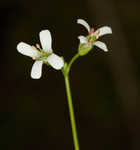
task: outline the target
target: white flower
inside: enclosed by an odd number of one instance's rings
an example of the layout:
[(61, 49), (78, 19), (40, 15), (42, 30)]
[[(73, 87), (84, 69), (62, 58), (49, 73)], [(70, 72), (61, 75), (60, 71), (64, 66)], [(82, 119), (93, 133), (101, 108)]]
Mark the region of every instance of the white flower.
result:
[(80, 43), (91, 44), (96, 46), (100, 48), (106, 52), (108, 51), (106, 44), (100, 41), (96, 41), (98, 38), (104, 35), (108, 34), (112, 34), (112, 29), (110, 27), (106, 26), (104, 26), (98, 29), (94, 32), (94, 29), (90, 27), (88, 23), (84, 20), (83, 19), (79, 19), (78, 18), (77, 23), (83, 25), (87, 30), (89, 34), (87, 37), (83, 36), (80, 36), (78, 37), (80, 41)]
[(29, 45), (23, 42), (20, 42), (17, 46), (17, 50), (22, 54), (30, 57), (35, 60), (35, 61), (32, 67), (31, 72), (31, 77), (34, 79), (39, 79), (41, 77), (42, 71), (42, 67), (43, 63), (47, 63), (51, 65), (54, 69), (59, 70), (63, 67), (64, 63), (63, 59), (57, 55), (53, 53), (52, 46), (52, 39), (51, 34), (49, 30), (44, 30), (39, 33), (40, 41), (42, 46), (42, 50), (38, 44), (36, 44), (36, 47)]

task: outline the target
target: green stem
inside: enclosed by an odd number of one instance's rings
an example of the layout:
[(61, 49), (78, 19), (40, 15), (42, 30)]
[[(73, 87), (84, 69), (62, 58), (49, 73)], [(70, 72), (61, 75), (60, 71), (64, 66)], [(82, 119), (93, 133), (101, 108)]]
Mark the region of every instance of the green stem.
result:
[(72, 102), (72, 98), (71, 93), (69, 79), (68, 74), (66, 75), (64, 75), (65, 81), (66, 90), (68, 103), (70, 118), (72, 130), (73, 139), (74, 143), (75, 150), (79, 150), (79, 145), (78, 138), (77, 134), (76, 125), (75, 119), (73, 106)]
[(69, 72), (69, 71), (74, 61), (79, 57), (79, 53), (78, 53), (74, 56), (73, 57), (69, 63), (67, 69), (68, 67), (68, 74)]

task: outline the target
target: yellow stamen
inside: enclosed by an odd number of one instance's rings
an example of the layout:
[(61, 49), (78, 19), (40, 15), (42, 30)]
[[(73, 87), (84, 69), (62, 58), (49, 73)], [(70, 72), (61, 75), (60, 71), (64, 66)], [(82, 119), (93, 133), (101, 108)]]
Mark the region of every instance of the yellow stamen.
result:
[(34, 60), (36, 60), (36, 58), (34, 57), (31, 58)]
[(53, 50), (51, 48), (51, 53), (53, 53)]
[(98, 33), (96, 36), (96, 39), (100, 38), (99, 37)]
[(34, 46), (31, 47), (35, 50), (36, 50), (36, 47)]
[(39, 44), (36, 44), (36, 47), (39, 49), (41, 49)]
[(98, 30), (97, 29), (96, 39), (100, 38), (99, 37), (99, 35), (100, 31)]

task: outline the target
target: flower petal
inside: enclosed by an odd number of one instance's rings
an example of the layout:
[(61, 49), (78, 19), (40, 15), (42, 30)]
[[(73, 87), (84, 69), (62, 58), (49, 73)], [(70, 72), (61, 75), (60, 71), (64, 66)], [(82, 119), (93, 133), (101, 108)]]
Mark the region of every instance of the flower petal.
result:
[(100, 37), (107, 34), (112, 34), (112, 29), (110, 27), (106, 26), (102, 27), (96, 30), (94, 34), (96, 35), (99, 31), (99, 35), (98, 33), (99, 37)]
[(53, 53), (54, 54), (50, 54), (52, 55), (48, 56), (47, 60), (48, 62), (54, 69), (59, 70), (64, 66), (64, 62), (62, 58), (57, 55)]
[(49, 53), (50, 52), (52, 51), (52, 39), (51, 34), (49, 30), (43, 30), (39, 33), (40, 39), (40, 40), (42, 47), (44, 51)]
[(83, 25), (88, 31), (89, 33), (90, 31), (90, 26), (89, 25), (85, 20), (81, 19), (77, 19), (77, 23)]
[(78, 38), (80, 41), (80, 43), (88, 43), (88, 41), (86, 37), (84, 36), (78, 36)]
[(31, 78), (35, 79), (39, 79), (41, 77), (42, 73), (42, 69), (43, 61), (35, 61), (32, 67), (31, 72)]
[(93, 45), (97, 46), (98, 47), (104, 51), (107, 52), (108, 50), (106, 44), (100, 41), (96, 41), (96, 43), (95, 41)]
[(35, 49), (31, 48), (33, 47), (31, 46), (30, 45), (23, 42), (20, 42), (17, 46), (17, 48), (18, 52), (24, 55), (31, 57), (39, 57), (40, 55), (39, 51)]

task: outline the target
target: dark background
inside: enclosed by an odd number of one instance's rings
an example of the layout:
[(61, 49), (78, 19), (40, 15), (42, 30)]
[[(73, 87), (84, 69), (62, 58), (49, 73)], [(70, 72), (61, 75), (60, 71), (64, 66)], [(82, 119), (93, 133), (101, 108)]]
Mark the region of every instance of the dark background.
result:
[(112, 26), (113, 35), (108, 35), (101, 38), (108, 46), (110, 52), (106, 53), (96, 48), (87, 55), (81, 58), (74, 64), (70, 75), (74, 106), (77, 122), (78, 133), (81, 150), (140, 150), (140, 107), (139, 103), (140, 97), (140, 45), (139, 35), (140, 33), (140, 1), (112, 0), (42, 0), (38, 1), (32, 0), (0, 0), (0, 66), (1, 70), (0, 75), (0, 150), (7, 150), (73, 150), (73, 144), (66, 96), (63, 77), (60, 71), (56, 71), (50, 67), (43, 66), (43, 77), (39, 80), (34, 80), (30, 78), (30, 73), (33, 62), (31, 59), (18, 53), (15, 46), (21, 41), (31, 44), (39, 43), (39, 32), (44, 29), (50, 29), (53, 39), (53, 48), (56, 53), (65, 57), (68, 62), (76, 52), (79, 41), (76, 36), (83, 34), (87, 34), (86, 30), (81, 26), (76, 24), (76, 19), (82, 18), (88, 21), (90, 25), (96, 28), (106, 25)]

